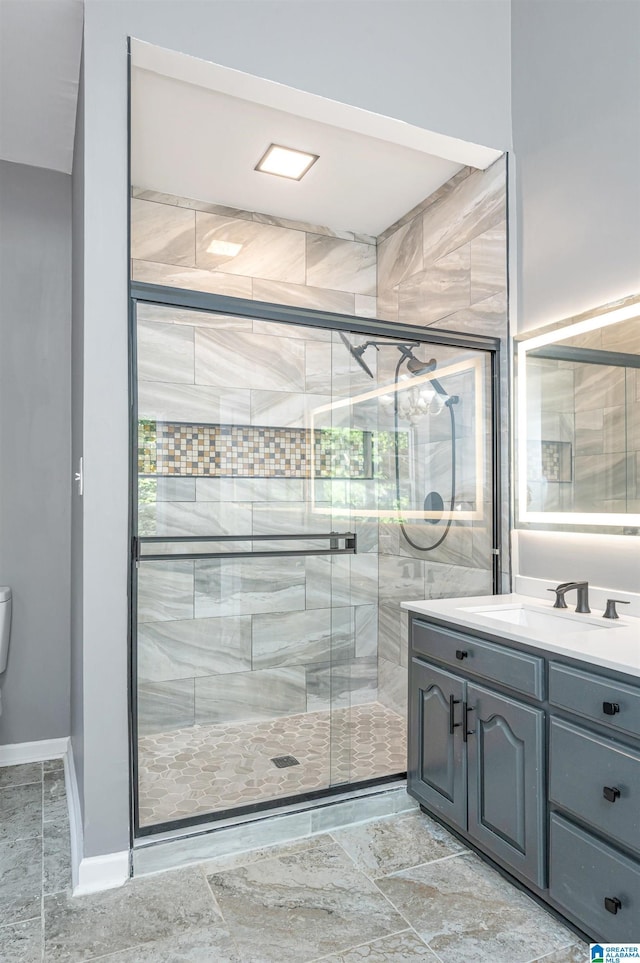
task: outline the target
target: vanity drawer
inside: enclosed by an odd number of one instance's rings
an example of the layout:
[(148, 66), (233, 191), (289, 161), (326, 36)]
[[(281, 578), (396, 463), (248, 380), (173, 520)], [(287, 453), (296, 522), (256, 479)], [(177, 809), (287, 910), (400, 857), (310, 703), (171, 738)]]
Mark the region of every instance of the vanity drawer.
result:
[(549, 666), (549, 700), (551, 704), (571, 711), (586, 718), (636, 736), (640, 736), (640, 685), (636, 688), (624, 683), (558, 663), (551, 662)]
[[(635, 752), (604, 737), (578, 729), (561, 719), (552, 717), (550, 727), (550, 785), (549, 792), (551, 801), (572, 813), (602, 833), (626, 847), (632, 847), (640, 851), (640, 752)], [(609, 792), (609, 799), (604, 794), (605, 786)]]
[(640, 863), (623, 855), (556, 814), (552, 814), (550, 824), (550, 897), (581, 923), (587, 934), (601, 941), (620, 943), (638, 940), (638, 922), (640, 918)]
[(412, 624), (412, 645), (415, 652), (484, 679), (490, 680), (541, 700), (544, 694), (544, 663), (543, 659), (496, 644), (467, 636), (452, 630), (446, 630), (415, 619)]

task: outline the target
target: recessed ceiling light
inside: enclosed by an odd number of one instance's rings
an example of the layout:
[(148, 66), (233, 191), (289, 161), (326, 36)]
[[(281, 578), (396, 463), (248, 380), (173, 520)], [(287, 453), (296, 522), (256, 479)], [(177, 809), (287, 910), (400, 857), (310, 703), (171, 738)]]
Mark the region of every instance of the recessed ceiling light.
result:
[(234, 257), (239, 253), (243, 246), (242, 244), (214, 239), (207, 248), (207, 253), (209, 253), (226, 257)]
[(272, 143), (254, 169), (258, 171), (292, 179), (299, 180), (305, 175), (318, 158), (318, 155), (274, 144)]

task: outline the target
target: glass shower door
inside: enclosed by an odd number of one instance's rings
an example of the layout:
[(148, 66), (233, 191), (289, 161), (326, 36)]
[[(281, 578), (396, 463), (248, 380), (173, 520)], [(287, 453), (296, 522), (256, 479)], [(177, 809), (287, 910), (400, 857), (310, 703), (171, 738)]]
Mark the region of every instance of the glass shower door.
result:
[[(275, 804), (352, 781), (350, 697), (355, 684), (362, 699), (375, 688), (376, 659), (356, 656), (356, 602), (365, 598), (373, 617), (377, 596), (377, 572), (363, 565), (357, 599), (352, 595), (350, 561), (357, 552), (343, 466), (358, 457), (358, 441), (342, 423), (335, 427), (331, 331), (138, 302), (136, 319), (137, 349), (138, 496), (136, 541), (137, 609), (136, 613), (138, 821), (141, 828)], [(344, 490), (339, 512), (334, 517), (331, 484), (335, 471)]]
[(291, 803), (348, 786), (396, 776), (406, 770), (406, 620), (399, 603), (405, 599), (491, 592), (493, 547), (491, 359), (487, 352), (349, 332), (135, 300), (135, 369), (134, 419), (136, 425), (133, 624), (136, 803), (136, 829), (139, 834)]

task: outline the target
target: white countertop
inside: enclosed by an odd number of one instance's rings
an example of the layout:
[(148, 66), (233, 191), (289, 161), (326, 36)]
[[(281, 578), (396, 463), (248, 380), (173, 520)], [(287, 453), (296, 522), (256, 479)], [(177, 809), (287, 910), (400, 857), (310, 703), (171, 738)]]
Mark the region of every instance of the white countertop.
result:
[[(603, 620), (599, 612), (594, 612), (590, 615), (577, 615), (572, 605), (566, 610), (553, 609), (553, 598), (548, 601), (520, 594), (401, 602), (402, 608), (427, 617), (432, 616), (443, 621), (537, 648), (546, 653), (553, 653), (580, 660), (592, 666), (600, 666), (640, 677), (640, 619), (623, 615), (617, 620)], [(531, 621), (535, 623), (537, 614), (542, 615), (541, 622), (548, 616), (554, 619), (545, 628), (502, 621), (491, 609), (516, 608), (523, 605), (532, 614)]]

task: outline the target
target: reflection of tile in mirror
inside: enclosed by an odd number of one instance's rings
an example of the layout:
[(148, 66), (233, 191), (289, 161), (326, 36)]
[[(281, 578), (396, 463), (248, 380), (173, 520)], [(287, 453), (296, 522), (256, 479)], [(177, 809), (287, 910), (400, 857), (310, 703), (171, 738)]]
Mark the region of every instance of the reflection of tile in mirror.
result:
[(605, 511), (605, 501), (623, 501), (626, 497), (626, 464), (627, 460), (625, 455), (620, 453), (592, 456), (575, 456), (574, 510), (584, 512)]
[(577, 411), (575, 417), (575, 443), (577, 455), (602, 454), (604, 443), (604, 408), (594, 408), (586, 410)]
[(624, 404), (625, 396), (625, 376), (623, 368), (603, 365), (577, 364), (575, 370), (575, 407), (576, 411)]
[(542, 440), (541, 445), (542, 473), (548, 482), (570, 482), (572, 478), (572, 446), (569, 442), (547, 441)]
[[(603, 410), (603, 444), (605, 452), (620, 452), (624, 451), (627, 445), (625, 407), (621, 405), (617, 406), (609, 407)], [(633, 447), (630, 443), (629, 447)]]

